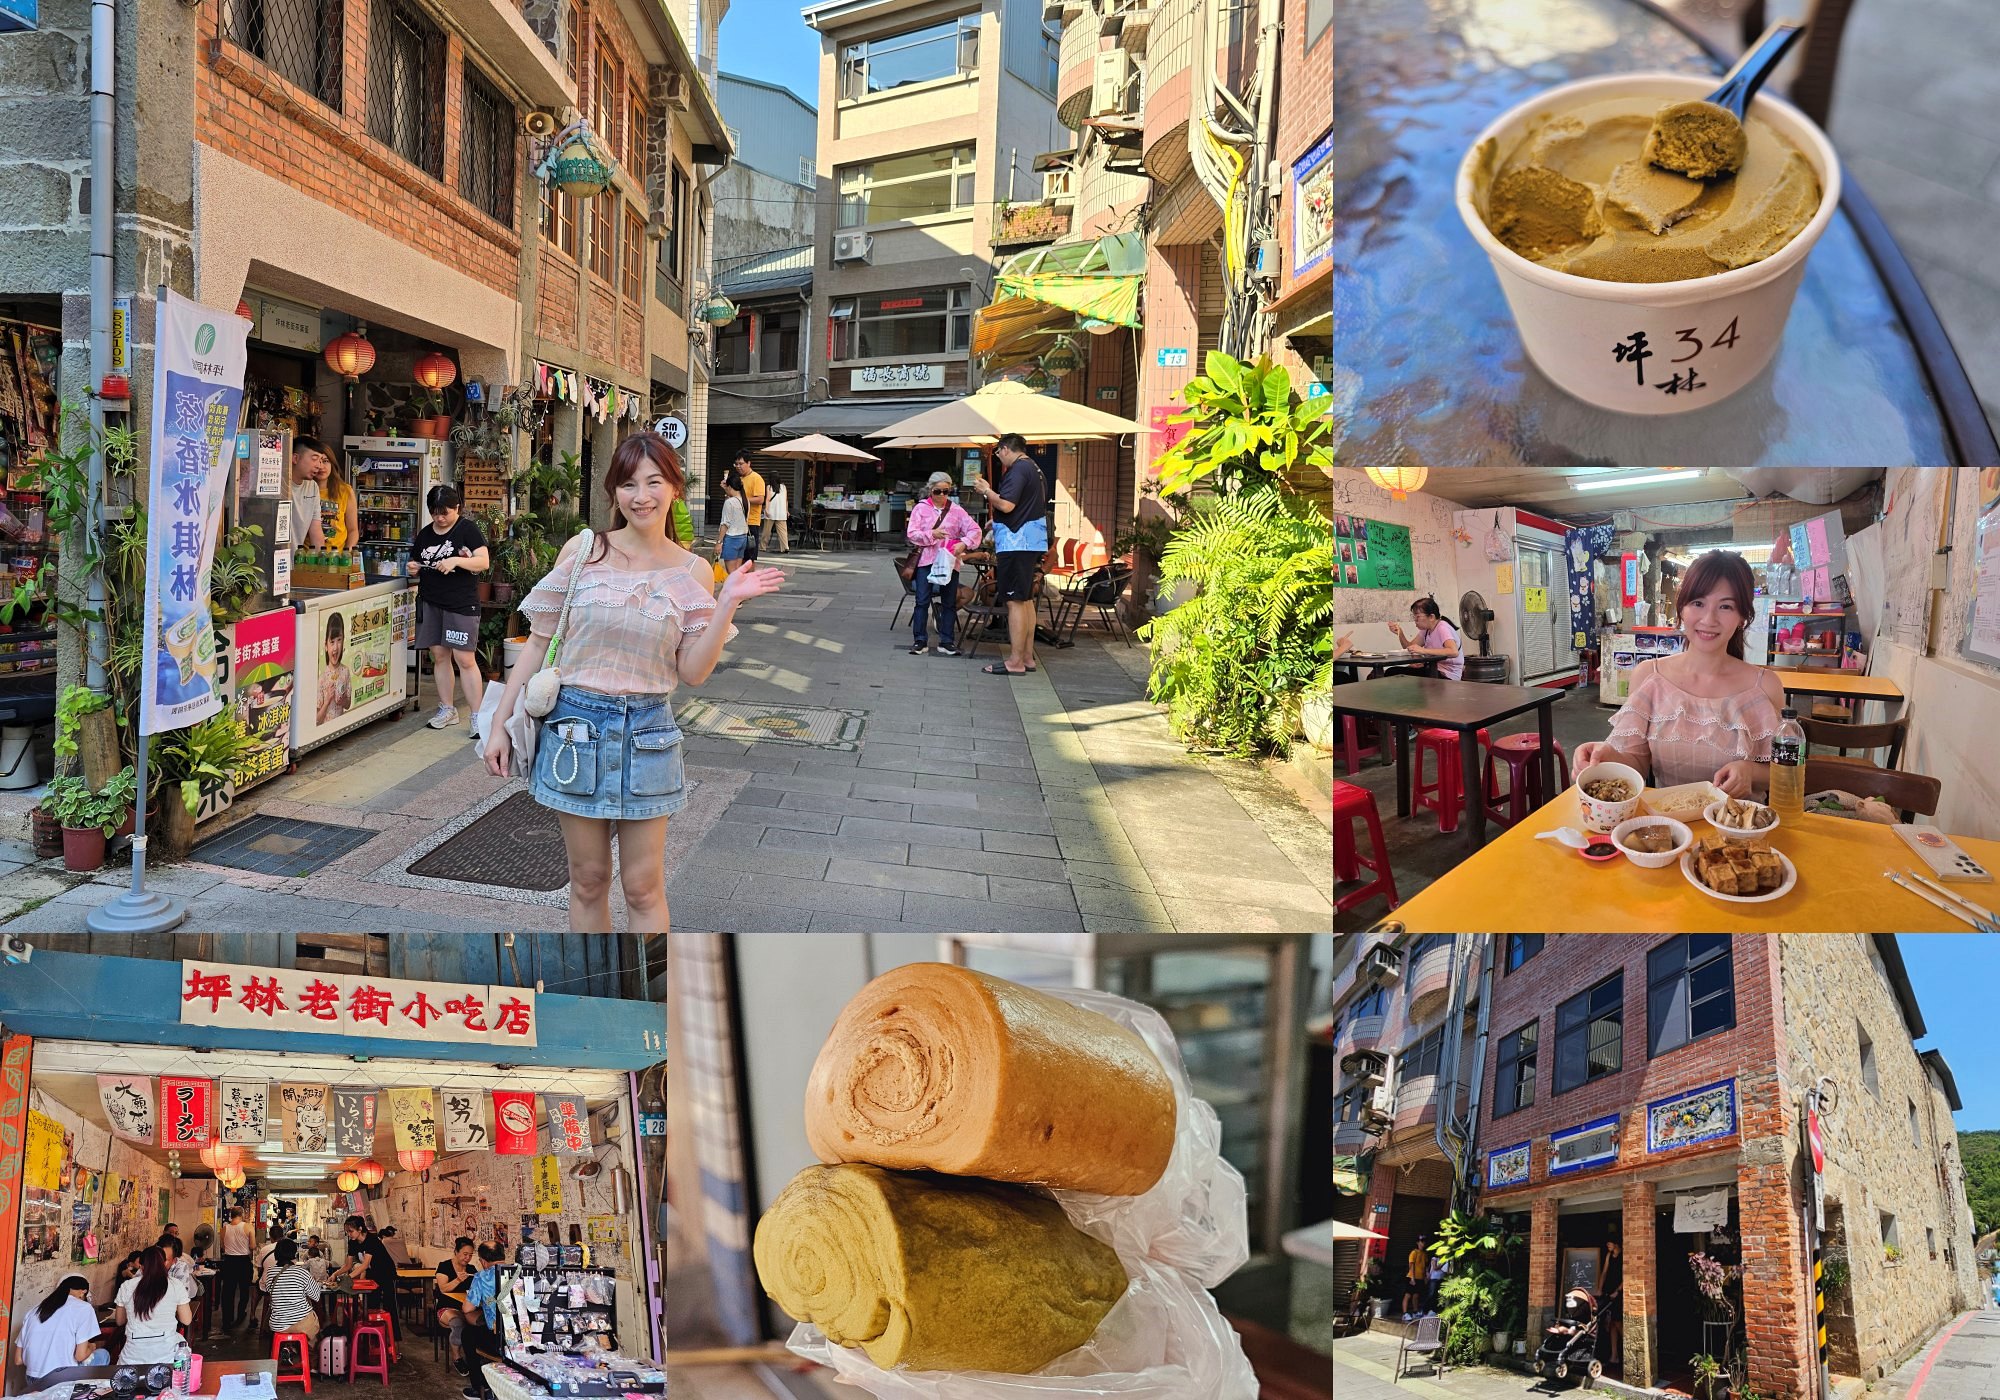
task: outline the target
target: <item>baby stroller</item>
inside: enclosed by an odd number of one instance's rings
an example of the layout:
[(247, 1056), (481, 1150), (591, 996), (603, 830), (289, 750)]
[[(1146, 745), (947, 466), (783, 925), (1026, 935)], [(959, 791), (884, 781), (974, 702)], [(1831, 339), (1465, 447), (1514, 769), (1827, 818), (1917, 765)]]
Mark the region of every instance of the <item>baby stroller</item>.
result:
[(1548, 1327), (1534, 1358), (1533, 1368), (1537, 1375), (1551, 1375), (1558, 1380), (1567, 1378), (1572, 1367), (1583, 1371), (1591, 1382), (1597, 1382), (1602, 1376), (1602, 1364), (1595, 1355), (1598, 1339), (1599, 1309), (1592, 1291), (1580, 1286), (1572, 1289), (1565, 1295), (1559, 1321)]

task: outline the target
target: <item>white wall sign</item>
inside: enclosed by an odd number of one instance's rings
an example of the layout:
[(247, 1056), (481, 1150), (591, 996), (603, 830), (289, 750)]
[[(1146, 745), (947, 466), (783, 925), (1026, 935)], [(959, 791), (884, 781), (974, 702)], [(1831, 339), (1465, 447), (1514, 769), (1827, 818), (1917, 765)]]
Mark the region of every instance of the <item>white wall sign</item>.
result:
[(687, 440), (688, 430), (684, 421), (674, 416), (666, 416), (657, 420), (653, 426), (653, 431), (667, 441), (668, 445), (678, 450)]
[(318, 310), (261, 295), (254, 304), (259, 313), (255, 330), (256, 338), (266, 343), (291, 347), (316, 353), (322, 349), (320, 314)]
[(864, 366), (851, 371), (851, 392), (944, 387), (944, 365), (937, 363), (912, 363), (897, 365)]
[(1729, 1187), (1718, 1186), (1705, 1191), (1680, 1193), (1675, 1198), (1674, 1231), (1678, 1233), (1699, 1233), (1723, 1228), (1727, 1225), (1729, 1209)]
[(186, 961), (182, 961), (180, 1023), (297, 1033), (534, 1047), (537, 1043), (536, 994), (531, 988), (453, 984)]

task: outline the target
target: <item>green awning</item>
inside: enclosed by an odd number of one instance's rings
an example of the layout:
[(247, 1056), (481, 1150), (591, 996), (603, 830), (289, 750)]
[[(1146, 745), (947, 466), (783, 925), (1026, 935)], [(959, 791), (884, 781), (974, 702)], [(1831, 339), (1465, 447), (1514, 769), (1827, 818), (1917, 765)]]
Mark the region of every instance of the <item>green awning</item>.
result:
[(1001, 264), (995, 284), (995, 303), (1003, 297), (1021, 298), (1068, 310), (1086, 319), (1130, 327), (1140, 325), (1138, 304), (1146, 257), (1142, 234), (1132, 231), (1076, 243), (1058, 244), (1018, 253)]

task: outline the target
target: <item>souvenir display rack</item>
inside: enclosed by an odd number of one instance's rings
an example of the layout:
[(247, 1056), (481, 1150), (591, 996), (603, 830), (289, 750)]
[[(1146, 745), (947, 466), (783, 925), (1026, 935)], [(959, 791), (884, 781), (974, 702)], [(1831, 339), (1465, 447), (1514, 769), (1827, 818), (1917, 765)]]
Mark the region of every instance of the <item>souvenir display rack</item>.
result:
[[(498, 1291), (503, 1335), (509, 1347), (539, 1345), (567, 1352), (614, 1352), (618, 1349), (615, 1322), (615, 1269), (584, 1264), (585, 1248), (574, 1244), (567, 1246), (522, 1245), (515, 1264), (501, 1267)], [(535, 1251), (535, 1263), (526, 1262), (529, 1250)]]

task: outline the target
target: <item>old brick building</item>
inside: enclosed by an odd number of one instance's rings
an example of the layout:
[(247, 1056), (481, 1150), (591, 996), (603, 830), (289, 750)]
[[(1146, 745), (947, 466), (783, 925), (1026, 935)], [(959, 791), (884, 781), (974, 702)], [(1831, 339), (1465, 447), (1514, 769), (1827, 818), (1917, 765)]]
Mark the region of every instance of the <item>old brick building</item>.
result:
[(1686, 1381), (1694, 1354), (1717, 1351), (1687, 1261), (1698, 1252), (1741, 1269), (1748, 1380), (1767, 1396), (1803, 1395), (1815, 1388), (1807, 1232), (1810, 1163), (1801, 1146), (1801, 1096), (1819, 1089), (1826, 1137), (1826, 1247), (1850, 1262), (1851, 1282), (1829, 1294), (1831, 1368), (1844, 1374), (1884, 1375), (1972, 1296), (1971, 1224), (1950, 1116), (1958, 1097), (1941, 1055), (1912, 1048), (1925, 1029), (1892, 936), (1735, 935), (1611, 936), (1510, 935), (1494, 941), (1475, 1160), (1482, 1208), (1512, 1216), (1528, 1237), (1528, 1335), (1539, 1335), (1569, 1284), (1600, 1284), (1609, 1241), (1622, 1241), (1623, 1354), (1600, 1350), (1634, 1384)]

